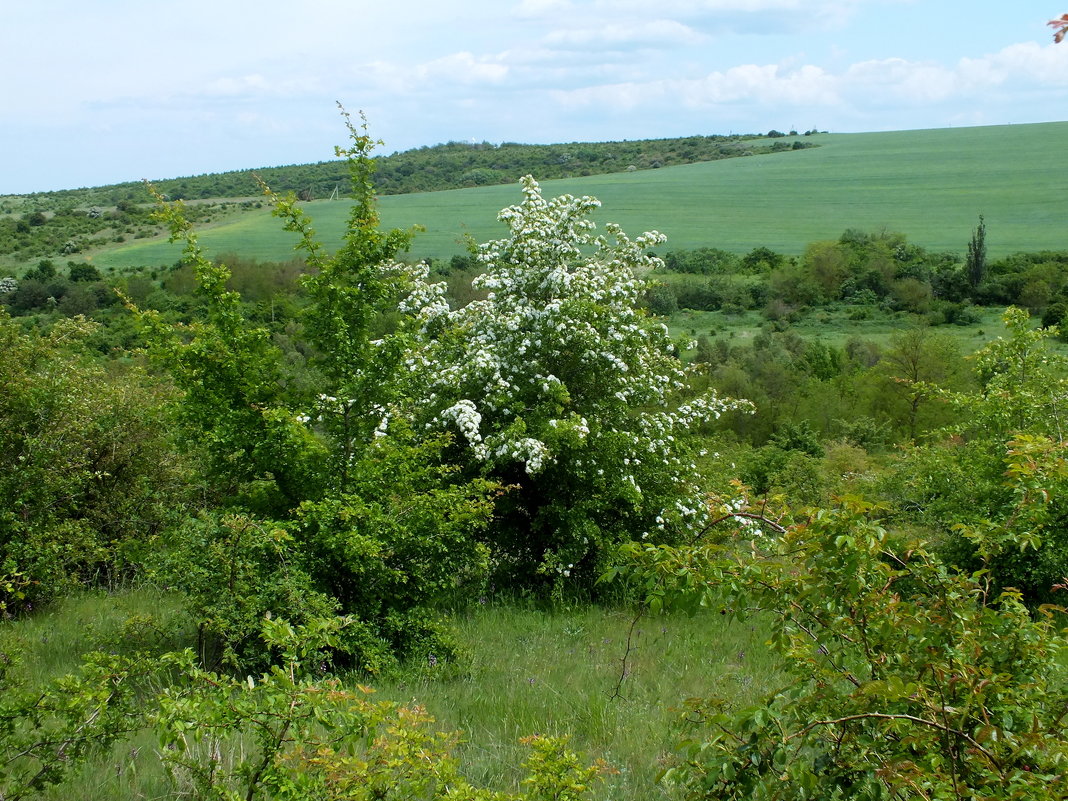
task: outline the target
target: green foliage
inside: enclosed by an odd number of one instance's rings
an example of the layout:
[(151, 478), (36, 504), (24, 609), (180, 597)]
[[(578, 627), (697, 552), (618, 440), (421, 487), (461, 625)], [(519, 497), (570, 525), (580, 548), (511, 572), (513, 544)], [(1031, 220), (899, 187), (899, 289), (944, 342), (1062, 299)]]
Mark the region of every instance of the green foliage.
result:
[(751, 253), (740, 264), (738, 257), (734, 254), (718, 248), (705, 247), (692, 250), (673, 250), (666, 253), (663, 258), (665, 269), (675, 272), (706, 275), (729, 274), (736, 272), (739, 266), (744, 266), (747, 272), (761, 271), (759, 264), (769, 258), (773, 260), (780, 257), (766, 250), (755, 256)]
[(137, 312), (154, 346), (152, 355), (168, 369), (182, 395), (177, 417), (191, 441), (202, 445), (211, 479), (249, 505), (257, 493), (266, 511), (285, 512), (314, 491), (322, 477), (316, 475), (315, 460), (322, 447), (283, 404), (280, 396), (284, 382), (283, 360), (267, 329), (248, 324), (238, 293), (226, 289), (230, 274), (224, 265), (212, 263), (203, 254), (179, 204), (160, 207), (160, 218), (168, 224), (173, 238), (186, 238), (186, 261), (193, 265), (205, 318), (179, 328), (167, 323), (157, 311)]
[(1014, 307), (1005, 311), (1003, 319), (1008, 338), (999, 337), (978, 351), (974, 358), (976, 377), (980, 385), (979, 393), (957, 393), (953, 397), (961, 412), (960, 433), (1002, 444), (1016, 431), (1048, 434), (1059, 439), (1064, 439), (1065, 391), (1068, 386), (1068, 359), (1050, 349), (1049, 340), (1057, 334), (1057, 328), (1034, 328), (1026, 311)]
[(898, 504), (920, 503), (932, 520), (946, 531), (946, 554), (958, 564), (989, 567), (994, 587), (1014, 587), (1023, 592), (1025, 600), (1032, 605), (1053, 599), (1054, 586), (1068, 573), (1063, 522), (1065, 513), (1060, 502), (1062, 424), (1068, 363), (1048, 346), (1057, 329), (1033, 329), (1026, 311), (1012, 307), (1003, 314), (1008, 336), (994, 340), (973, 356), (978, 390), (941, 393), (953, 405), (957, 422), (944, 433), (952, 437), (945, 445), (932, 444), (912, 466), (906, 462), (900, 472), (911, 485)]
[(969, 241), (965, 267), (965, 273), (970, 284), (974, 287), (979, 286), (985, 277), (987, 268), (986, 262), (987, 256), (985, 240), (985, 225), (984, 218), (980, 214), (978, 225)]
[[(185, 594), (191, 614), (198, 625), (197, 655), (202, 664), (214, 670), (262, 670), (271, 657), (263, 648), (259, 635), (264, 615), (283, 615), (298, 624), (334, 615), (337, 601), (318, 591), (293, 536), (282, 524), (241, 515), (205, 516), (187, 521), (160, 540), (165, 548), (153, 558), (155, 579)], [(373, 665), (377, 654), (363, 653), (352, 647), (344, 656)]]
[(320, 431), (330, 437), (333, 445), (329, 472), (338, 491), (347, 493), (351, 463), (371, 441), (385, 411), (395, 402), (398, 384), (395, 377), (404, 347), (404, 336), (379, 331), (384, 314), (394, 309), (411, 282), (411, 275), (395, 261), (398, 253), (407, 248), (413, 234), (398, 230), (380, 231), (372, 177), (376, 164), (370, 155), (376, 143), (367, 133), (366, 124), (358, 130), (345, 115), (352, 143), (351, 148), (337, 151), (348, 159), (354, 200), (342, 248), (332, 256), (324, 256), (306, 215), (292, 200), (273, 195), (276, 215), (284, 219), (286, 229), (301, 234), (300, 245), (313, 272), (303, 281), (311, 302), (304, 315), (305, 331), (325, 379), (318, 419)]
[(0, 575), (8, 578), (0, 587), (0, 603), (10, 614), (55, 597), (75, 582), (104, 583), (132, 574), (150, 536), (169, 522), (173, 513), (167, 506), (181, 502), (186, 475), (167, 442), (163, 407), (168, 391), (136, 370), (107, 371), (92, 360), (84, 345), (96, 327), (84, 319), (60, 320), (47, 333), (25, 332), (0, 310), (0, 452), (0, 495), (6, 502), (0, 513)]
[(348, 492), (301, 504), (292, 528), (299, 545), (300, 556), (321, 592), (336, 600), (343, 611), (368, 624), (378, 646), (369, 658), (352, 648), (355, 665), (373, 674), (381, 671), (394, 657), (429, 659), (443, 668), (455, 665), (460, 654), (443, 621), (441, 609), (461, 605), (483, 589), (489, 566), (489, 551), (475, 536), (491, 521), (496, 483), (483, 480), (458, 481), (455, 469), (435, 463), (444, 442), (432, 439), (417, 445), (403, 431), (401, 421), (395, 421), (389, 436), (378, 438), (355, 467)]
[[(629, 165), (644, 169), (744, 156), (769, 150), (755, 135), (713, 135), (649, 140), (541, 145), (450, 142), (376, 157), (379, 189), (386, 194), (435, 191), (493, 184), (509, 184), (530, 172), (553, 179), (624, 171)], [(345, 161), (335, 160), (309, 164), (260, 168), (254, 174), (279, 192), (303, 195), (302, 200), (329, 198), (337, 188), (345, 188), (349, 175)], [(256, 178), (246, 170), (160, 180), (156, 187), (171, 200), (185, 199), (240, 198), (256, 194)], [(138, 183), (123, 183), (92, 188), (35, 193), (29, 199), (40, 208), (54, 208), (116, 205), (116, 211), (131, 216), (142, 210), (133, 202), (145, 199)], [(110, 216), (99, 209), (92, 219), (106, 222)]]
[[(759, 609), (776, 614), (778, 623), (771, 641), (795, 679), (755, 708), (735, 709), (724, 699), (704, 699), (691, 704), (692, 737), (684, 749), (684, 763), (666, 775), (692, 798), (741, 799), (1068, 798), (1066, 776), (1064, 639), (1051, 612), (1032, 619), (1015, 591), (992, 596), (984, 572), (971, 575), (952, 572), (920, 544), (894, 537), (869, 519), (872, 509), (854, 501), (785, 526), (767, 518), (767, 510), (748, 506), (743, 502), (724, 504), (722, 520), (740, 522), (735, 534), (686, 548), (629, 545), (627, 552), (647, 579), (651, 602), (678, 601), (724, 606), (741, 620)], [(781, 530), (781, 536), (762, 535), (756, 528)]]
[(978, 560), (989, 572), (990, 580), (995, 588), (1011, 588), (1031, 605), (1056, 602), (1068, 582), (1068, 512), (1062, 500), (1068, 484), (1068, 452), (1063, 442), (1039, 435), (1020, 434), (1006, 445), (1005, 463), (1008, 488), (1012, 499), (985, 521), (971, 514), (955, 527), (954, 533), (972, 546), (971, 561)]
[(881, 406), (888, 418), (913, 442), (922, 431), (930, 429), (947, 420), (944, 406), (934, 403), (941, 391), (958, 388), (963, 382), (963, 363), (955, 340), (922, 326), (915, 326), (892, 335), (888, 346), (875, 369), (881, 391)]
[(57, 678), (40, 689), (21, 686), (13, 677), (16, 655), (0, 643), (0, 762), (0, 796), (7, 801), (36, 798), (49, 787), (62, 784), (83, 763), (120, 737), (143, 725), (144, 716), (137, 703), (138, 679), (151, 671), (145, 660), (96, 653), (88, 655), (79, 671)]
[(325, 255), (307, 217), (291, 198), (272, 197), (287, 229), (299, 233), (310, 271), (303, 281), (308, 297), (298, 330), (313, 366), (296, 381), (270, 329), (250, 322), (240, 295), (229, 287), (232, 272), (204, 257), (180, 204), (161, 205), (159, 216), (186, 245), (185, 261), (193, 270), (202, 317), (177, 327), (155, 311), (137, 313), (153, 339), (155, 356), (170, 370), (181, 393), (177, 412), (189, 445), (205, 457), (206, 479), (214, 483), (220, 502), (239, 514), (187, 525), (172, 540), (166, 580), (188, 592), (201, 627), (201, 657), (207, 665), (239, 670), (260, 669), (275, 656), (264, 651), (256, 632), (263, 614), (285, 610), (299, 624), (341, 613), (353, 617), (331, 658), (338, 665), (376, 673), (403, 656), (434, 654), (446, 664), (456, 657), (437, 610), (468, 585), (480, 586), (488, 558), (474, 536), (488, 521), (496, 485), (483, 479), (460, 480), (440, 460), (448, 438), (432, 437), (416, 442), (402, 417), (390, 419), (401, 393), (400, 362), (407, 340), (404, 322), (395, 320), (397, 302), (412, 282), (410, 271), (392, 260), (411, 234), (379, 231), (372, 181), (374, 140), (349, 123), (352, 147), (342, 152), (349, 161), (355, 198), (344, 246), (334, 255)]

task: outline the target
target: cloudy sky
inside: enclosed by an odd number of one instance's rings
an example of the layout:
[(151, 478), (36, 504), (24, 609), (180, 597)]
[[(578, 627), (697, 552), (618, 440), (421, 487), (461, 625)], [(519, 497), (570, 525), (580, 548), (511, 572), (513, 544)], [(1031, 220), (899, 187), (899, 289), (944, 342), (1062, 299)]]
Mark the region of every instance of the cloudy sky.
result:
[(0, 37), (0, 195), (328, 159), (345, 134), (334, 103), (365, 112), (386, 153), (453, 140), (544, 143), (813, 128), (849, 132), (1068, 120), (1068, 42), (1054, 46), (1046, 21), (1068, 11), (1068, 0), (572, 0), (84, 0), (4, 1)]

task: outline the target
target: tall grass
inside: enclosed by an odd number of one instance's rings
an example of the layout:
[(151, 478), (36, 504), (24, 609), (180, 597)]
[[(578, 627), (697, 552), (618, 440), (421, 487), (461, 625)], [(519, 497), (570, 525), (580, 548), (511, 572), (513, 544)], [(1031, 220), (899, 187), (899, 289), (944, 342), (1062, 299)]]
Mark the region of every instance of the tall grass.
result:
[[(657, 785), (657, 775), (674, 759), (673, 748), (686, 729), (682, 720), (686, 698), (717, 695), (744, 706), (775, 686), (781, 677), (765, 644), (766, 632), (760, 620), (734, 624), (712, 610), (696, 616), (668, 615), (635, 617), (631, 611), (587, 606), (544, 611), (519, 604), (479, 605), (456, 619), (460, 638), (470, 654), (470, 661), (444, 678), (428, 665), (410, 665), (394, 676), (375, 682), (379, 697), (425, 706), (444, 731), (462, 730), (461, 758), (472, 781), (503, 789), (516, 787), (527, 751), (518, 739), (531, 734), (570, 735), (571, 745), (591, 759), (603, 759), (609, 769), (593, 797), (620, 801), (671, 797), (669, 789)], [(160, 652), (191, 645), (194, 634), (177, 595), (146, 588), (118, 594), (87, 593), (67, 600), (26, 619), (0, 623), (0, 650), (21, 651), (23, 676), (32, 686), (76, 669), (82, 653), (92, 650), (150, 649)], [(161, 799), (178, 797), (160, 765), (155, 734), (146, 729), (97, 757), (45, 799)]]
[(673, 615), (641, 617), (635, 625), (633, 612), (589, 607), (548, 612), (511, 606), (493, 606), (472, 611), (459, 621), (462, 638), (474, 651), (469, 669), (457, 678), (441, 682), (418, 677), (378, 684), (377, 690), (386, 698), (423, 703), (444, 729), (464, 731), (463, 758), (471, 779), (502, 789), (514, 786), (525, 750), (517, 740), (527, 734), (569, 735), (573, 746), (591, 758), (604, 759), (610, 770), (596, 797), (635, 800), (668, 796), (656, 783), (658, 774), (673, 760), (674, 746), (683, 734), (684, 701), (690, 697), (724, 696), (744, 706), (772, 687), (781, 677), (766, 646), (764, 626), (757, 619), (748, 624), (732, 624), (713, 611), (693, 617)]

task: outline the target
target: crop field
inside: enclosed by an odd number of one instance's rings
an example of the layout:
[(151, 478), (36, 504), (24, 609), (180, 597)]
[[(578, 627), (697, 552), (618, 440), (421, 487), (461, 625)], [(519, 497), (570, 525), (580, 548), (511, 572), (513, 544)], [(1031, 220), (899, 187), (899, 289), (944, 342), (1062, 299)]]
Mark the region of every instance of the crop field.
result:
[[(1064, 226), (1068, 202), (1058, 171), (1048, 168), (1053, 154), (1068, 148), (1068, 123), (1041, 124), (856, 134), (823, 134), (808, 138), (821, 147), (682, 166), (545, 182), (546, 194), (590, 194), (603, 201), (598, 220), (619, 222), (630, 235), (654, 228), (669, 235), (668, 248), (717, 247), (740, 253), (762, 245), (787, 254), (800, 254), (809, 242), (837, 238), (846, 228), (901, 231), (915, 243), (932, 250), (962, 252), (979, 215), (984, 214), (989, 230), (987, 245), (992, 258), (1014, 252), (1064, 248), (1068, 239)], [(381, 198), (382, 223), (391, 227), (423, 226), (411, 253), (417, 257), (446, 257), (463, 252), (466, 235), (480, 242), (503, 235), (496, 211), (521, 200), (517, 186), (495, 186)], [(265, 208), (203, 231), (200, 239), (209, 253), (234, 252), (257, 259), (290, 259), (295, 236), (285, 232)], [(116, 268), (173, 263), (180, 247), (152, 239), (97, 253), (95, 263)], [(348, 210), (348, 202), (323, 200), (305, 206), (326, 243), (338, 242)]]

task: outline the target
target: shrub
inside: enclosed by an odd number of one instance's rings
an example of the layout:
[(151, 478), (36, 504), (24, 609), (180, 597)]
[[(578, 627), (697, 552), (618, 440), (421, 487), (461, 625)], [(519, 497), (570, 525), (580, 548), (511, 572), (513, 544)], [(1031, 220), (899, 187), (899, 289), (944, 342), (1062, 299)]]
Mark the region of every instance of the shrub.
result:
[(593, 197), (544, 199), (535, 180), (523, 179), (524, 202), (500, 212), (510, 237), (481, 245), (478, 256), (486, 271), (474, 284), (489, 291), (487, 298), (451, 312), (443, 299), (443, 285), (423, 285), (410, 300), (423, 319), (423, 342), (408, 356), (418, 384), (415, 403), (429, 429), (455, 431), (460, 439), (452, 455), (472, 475), (483, 474), (513, 489), (499, 499), (492, 535), (503, 570), (527, 585), (540, 575), (546, 580), (590, 587), (603, 555), (612, 544), (633, 537), (663, 535), (670, 520), (697, 526), (701, 509), (693, 465), (677, 435), (737, 404), (710, 394), (687, 400), (683, 396), (688, 374), (664, 326), (651, 326), (638, 306), (647, 284), (634, 275), (658, 264), (645, 250), (664, 241), (656, 231), (630, 241), (615, 224), (598, 236), (587, 216), (599, 204)]
[(263, 614), (291, 607), (297, 623), (343, 614), (353, 618), (332, 657), (338, 663), (376, 673), (396, 657), (431, 649), (449, 656), (438, 609), (466, 583), (483, 581), (486, 559), (475, 537), (487, 521), (496, 484), (479, 478), (460, 478), (442, 462), (449, 437), (413, 438), (403, 416), (395, 414), (402, 384), (398, 374), (408, 334), (396, 314), (396, 302), (412, 281), (410, 271), (393, 259), (410, 237), (402, 231), (379, 232), (372, 183), (374, 141), (350, 125), (353, 143), (348, 155), (355, 199), (342, 249), (326, 256), (295, 199), (272, 196), (287, 228), (299, 232), (310, 270), (304, 281), (309, 300), (301, 329), (316, 369), (300, 381), (291, 380), (286, 358), (269, 330), (248, 320), (239, 294), (229, 288), (231, 271), (204, 258), (180, 205), (161, 205), (159, 216), (186, 245), (184, 260), (196, 278), (202, 316), (186, 328), (170, 325), (156, 312), (138, 312), (160, 361), (172, 374), (181, 393), (176, 412), (189, 448), (205, 456), (205, 473), (231, 514), (194, 524), (175, 541), (169, 574), (191, 596), (206, 642), (200, 651), (205, 664), (243, 670), (262, 667), (276, 655), (265, 652), (255, 630)]
[(85, 345), (98, 326), (79, 318), (58, 321), (46, 334), (25, 333), (0, 310), (0, 486), (5, 505), (0, 510), (0, 575), (22, 576), (21, 598), (7, 598), (10, 612), (53, 598), (75, 582), (106, 583), (131, 574), (150, 535), (168, 523), (183, 494), (184, 467), (167, 440), (163, 407), (168, 391), (137, 371), (107, 371), (92, 360)]
[(993, 593), (984, 574), (962, 574), (949, 569), (919, 543), (894, 537), (870, 519), (872, 508), (856, 502), (785, 525), (762, 508), (749, 506), (743, 497), (717, 507), (722, 523), (737, 522), (731, 534), (682, 549), (633, 544), (626, 551), (646, 578), (650, 603), (657, 608), (667, 601), (719, 605), (742, 622), (760, 610), (776, 620), (772, 643), (794, 680), (752, 708), (734, 709), (722, 698), (696, 699), (689, 704), (692, 728), (679, 765), (668, 770), (665, 779), (694, 799), (884, 799), (907, 798), (1062, 799), (1068, 797), (1065, 709), (1068, 698), (1063, 635), (1054, 616), (1031, 617), (1017, 592)]

